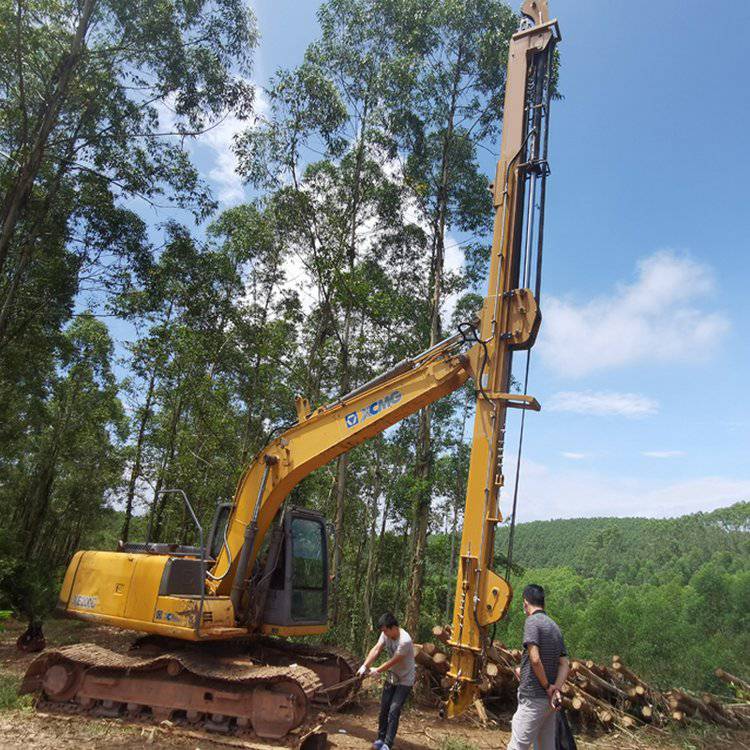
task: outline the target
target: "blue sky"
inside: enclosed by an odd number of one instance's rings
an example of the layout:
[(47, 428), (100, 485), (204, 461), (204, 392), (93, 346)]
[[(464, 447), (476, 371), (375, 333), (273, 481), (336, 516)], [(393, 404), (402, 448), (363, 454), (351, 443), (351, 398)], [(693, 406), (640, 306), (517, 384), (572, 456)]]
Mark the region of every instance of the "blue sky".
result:
[[(747, 208), (749, 161), (745, 140), (750, 107), (742, 31), (750, 22), (750, 3), (738, 3), (719, 14), (710, 2), (625, 0), (550, 0), (551, 12), (559, 18), (562, 32), (560, 87), (564, 98), (554, 104), (551, 123), (551, 179), (548, 187), (542, 334), (533, 355), (530, 391), (541, 400), (543, 412), (528, 416), (518, 520), (589, 515), (634, 515), (667, 516), (713, 508), (750, 497), (750, 407), (744, 390), (750, 375), (750, 355), (747, 345), (750, 213)], [(317, 32), (315, 1), (253, 0), (262, 37), (254, 77), (262, 85), (276, 68), (296, 65)], [(232, 170), (231, 135), (240, 125), (230, 120), (193, 148), (196, 162), (226, 206), (241, 199), (244, 190)], [(493, 176), (494, 159), (486, 153), (481, 166)], [(518, 415), (513, 415), (509, 444), (513, 444)]]

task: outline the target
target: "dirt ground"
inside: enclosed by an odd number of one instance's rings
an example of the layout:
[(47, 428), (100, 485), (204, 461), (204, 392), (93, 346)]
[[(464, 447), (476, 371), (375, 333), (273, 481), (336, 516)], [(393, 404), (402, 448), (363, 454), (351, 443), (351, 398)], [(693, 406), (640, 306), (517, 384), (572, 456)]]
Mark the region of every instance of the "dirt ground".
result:
[[(42, 714), (36, 711), (29, 697), (14, 701), (15, 686), (34, 656), (21, 653), (15, 647), (15, 640), (24, 628), (21, 624), (11, 621), (0, 634), (0, 699), (6, 707), (0, 710), (0, 750), (12, 748), (39, 748), (43, 750), (83, 750), (103, 748), (114, 750), (161, 748), (172, 750), (222, 750), (228, 747), (264, 750), (290, 745), (274, 745), (266, 741), (216, 736), (164, 724), (157, 727), (127, 723), (121, 720)], [(509, 716), (501, 716), (484, 728), (476, 715), (450, 722), (439, 719), (435, 710), (411, 705), (403, 714), (397, 742), (397, 750), (485, 750), (506, 748), (509, 738)], [(666, 732), (644, 729), (632, 733), (614, 732), (596, 737), (576, 737), (580, 750), (617, 748), (625, 750), (750, 750), (750, 733), (729, 733), (696, 724), (683, 730)], [(328, 734), (328, 747), (344, 750), (367, 750), (374, 738), (378, 708), (377, 686), (359, 695), (355, 704), (324, 719), (324, 727)], [(115, 650), (124, 650), (134, 635), (115, 629), (62, 620), (48, 622), (45, 629), (48, 647), (84, 641), (97, 643)]]

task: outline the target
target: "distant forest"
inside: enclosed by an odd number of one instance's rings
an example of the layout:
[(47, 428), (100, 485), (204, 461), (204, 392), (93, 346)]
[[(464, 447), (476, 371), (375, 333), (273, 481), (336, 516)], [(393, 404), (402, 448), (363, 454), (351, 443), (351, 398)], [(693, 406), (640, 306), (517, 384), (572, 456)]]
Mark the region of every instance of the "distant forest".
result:
[[(698, 513), (672, 519), (592, 518), (532, 522), (517, 525), (513, 561), (523, 568), (512, 580), (517, 593), (529, 582), (541, 583), (548, 592), (548, 610), (561, 626), (572, 655), (608, 663), (614, 653), (657, 685), (721, 691), (725, 687), (712, 673), (718, 665), (738, 675), (750, 675), (750, 502), (743, 502), (708, 513)], [(508, 620), (497, 627), (497, 637), (513, 647), (520, 647), (523, 618), (517, 596)], [(449, 539), (437, 536), (430, 545), (430, 568), (436, 586)], [(507, 548), (508, 527), (501, 527), (495, 548), (500, 559)], [(441, 604), (438, 595), (433, 613)]]

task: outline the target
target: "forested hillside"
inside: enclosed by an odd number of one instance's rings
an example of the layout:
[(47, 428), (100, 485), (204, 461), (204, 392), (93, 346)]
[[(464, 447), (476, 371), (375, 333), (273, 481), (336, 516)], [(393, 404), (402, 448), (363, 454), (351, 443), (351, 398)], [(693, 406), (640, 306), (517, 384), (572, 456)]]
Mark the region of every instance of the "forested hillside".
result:
[[(667, 686), (678, 684), (695, 689), (722, 689), (712, 672), (718, 665), (740, 674), (750, 673), (750, 503), (744, 502), (709, 513), (700, 513), (672, 519), (616, 518), (567, 519), (517, 525), (513, 562), (524, 568), (512, 579), (516, 592), (529, 582), (541, 583), (548, 591), (548, 611), (560, 622), (570, 649), (576, 656), (607, 662), (616, 653), (655, 683)], [(521, 641), (523, 617), (517, 598), (508, 621), (498, 626), (497, 636), (516, 648)], [(446, 592), (452, 585), (440, 566), (449, 540), (437, 536), (433, 541), (433, 585), (439, 591), (442, 578)], [(507, 549), (508, 528), (503, 527), (497, 538), (498, 560)], [(439, 592), (434, 600), (435, 609), (446, 605)]]

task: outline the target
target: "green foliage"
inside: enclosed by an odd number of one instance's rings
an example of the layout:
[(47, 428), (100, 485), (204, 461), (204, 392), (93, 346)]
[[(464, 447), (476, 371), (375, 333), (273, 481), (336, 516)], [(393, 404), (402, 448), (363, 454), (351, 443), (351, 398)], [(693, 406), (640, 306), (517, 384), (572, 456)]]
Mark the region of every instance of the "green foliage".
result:
[(147, 226), (136, 207), (172, 204), (204, 219), (216, 205), (190, 160), (185, 142), (231, 110), (239, 118), (250, 114), (254, 91), (246, 81), (257, 36), (252, 14), (242, 0), (201, 0), (187, 4), (110, 0), (65, 0), (14, 2), (0, 0), (0, 150), (3, 155), (0, 177), (0, 506), (4, 521), (0, 535), (0, 606), (10, 606), (32, 619), (44, 618), (55, 599), (61, 570), (76, 547), (96, 540), (109, 519), (104, 508), (120, 487), (124, 469), (139, 452), (127, 443), (129, 427), (113, 370), (115, 353), (108, 329), (88, 308), (91, 304), (127, 318), (125, 300), (150, 287), (159, 250), (151, 242), (160, 230)]
[[(750, 616), (747, 609), (750, 562), (750, 503), (744, 502), (709, 513), (700, 513), (675, 519), (581, 519), (519, 524), (515, 545), (516, 557), (529, 567), (513, 583), (517, 593), (529, 582), (542, 583), (548, 594), (547, 609), (562, 627), (569, 648), (575, 656), (608, 662), (612, 654), (620, 654), (627, 663), (657, 685), (721, 691), (724, 687), (712, 674), (717, 665), (742, 675), (750, 672)], [(516, 600), (507, 621), (497, 628), (501, 639), (513, 645), (520, 643), (524, 617)], [(498, 549), (504, 549), (505, 535), (498, 535)]]
[(18, 690), (21, 682), (20, 678), (14, 675), (6, 673), (0, 673), (0, 710), (8, 710), (32, 707), (34, 698), (32, 695), (19, 695)]
[(440, 745), (440, 750), (477, 750), (477, 745), (462, 739), (454, 737), (447, 737), (442, 739)]
[[(507, 51), (518, 17), (498, 0), (327, 0), (319, 10), (320, 33), (296, 69), (277, 71), (265, 93), (270, 108), (236, 139), (239, 172), (255, 191), (253, 200), (217, 214), (215, 202), (190, 161), (187, 142), (226, 114), (246, 119), (252, 112), (251, 60), (258, 33), (244, 0), (145, 3), (140, 0), (0, 0), (0, 152), (0, 203), (0, 605), (39, 622), (53, 607), (66, 562), (78, 547), (112, 549), (120, 539), (197, 540), (181, 499), (163, 490), (183, 489), (207, 528), (217, 500), (230, 500), (243, 469), (273, 436), (295, 422), (297, 393), (320, 407), (421, 350), (475, 314), (484, 291), (492, 219), (487, 177), (478, 169), (478, 148), (495, 150), (501, 126)], [(747, 673), (750, 584), (748, 503), (676, 520), (586, 519), (525, 524), (517, 529), (515, 583), (542, 582), (575, 654), (604, 660), (614, 651), (656, 682), (711, 688), (714, 665)], [(372, 643), (374, 619), (384, 610), (421, 615), (412, 635), (422, 641), (433, 624), (451, 620), (474, 391), (468, 386), (317, 471), (292, 490), (289, 501), (322, 511), (336, 524), (333, 628), (326, 638), (361, 653)], [(150, 226), (144, 207), (178, 206), (208, 224), (204, 231), (173, 221)], [(445, 270), (446, 237), (467, 232), (462, 271)], [(499, 631), (512, 645), (521, 637), (518, 604)], [(117, 355), (101, 311), (130, 333)], [(496, 568), (505, 568), (506, 532), (497, 536)], [(451, 321), (445, 320), (445, 299), (457, 299)]]

